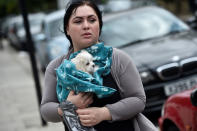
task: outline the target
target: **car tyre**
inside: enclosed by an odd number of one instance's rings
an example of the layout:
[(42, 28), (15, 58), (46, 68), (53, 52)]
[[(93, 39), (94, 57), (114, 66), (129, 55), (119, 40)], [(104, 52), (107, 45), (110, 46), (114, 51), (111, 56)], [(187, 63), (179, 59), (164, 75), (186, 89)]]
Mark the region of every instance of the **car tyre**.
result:
[(167, 127), (165, 131), (181, 131), (174, 125), (169, 125), (171, 126)]

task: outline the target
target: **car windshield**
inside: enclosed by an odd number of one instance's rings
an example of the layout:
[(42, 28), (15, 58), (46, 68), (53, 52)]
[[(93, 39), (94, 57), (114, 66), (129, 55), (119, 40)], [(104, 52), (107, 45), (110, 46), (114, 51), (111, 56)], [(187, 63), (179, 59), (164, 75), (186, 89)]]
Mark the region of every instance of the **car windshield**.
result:
[(52, 21), (48, 24), (49, 29), (48, 27), (50, 37), (53, 38), (58, 36), (63, 35), (63, 18), (59, 18), (61, 19), (57, 19)]
[(107, 44), (113, 47), (117, 47), (122, 46), (138, 41), (157, 37), (162, 36), (168, 34), (172, 32), (177, 32), (184, 31), (189, 29), (189, 27), (180, 20), (170, 13), (164, 10), (150, 10), (148, 7), (148, 10), (139, 10), (135, 12), (131, 12), (115, 18), (109, 20), (105, 22), (104, 23), (100, 39), (104, 41)]
[[(41, 26), (42, 21), (44, 16), (43, 17), (39, 16), (34, 16), (36, 17), (31, 17), (27, 20), (29, 20), (29, 26), (32, 27), (36, 27)], [(19, 30), (24, 30), (24, 24), (21, 18), (21, 21), (20, 21), (16, 23), (18, 31)]]
[(40, 26), (42, 22), (42, 18), (38, 18), (40, 19), (31, 19), (30, 22), (30, 26)]

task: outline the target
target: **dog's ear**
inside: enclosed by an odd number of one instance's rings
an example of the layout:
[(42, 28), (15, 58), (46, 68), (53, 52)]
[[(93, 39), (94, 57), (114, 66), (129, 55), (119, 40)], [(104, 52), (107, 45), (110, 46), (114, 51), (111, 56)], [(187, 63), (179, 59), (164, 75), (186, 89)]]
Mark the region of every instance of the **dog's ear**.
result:
[(76, 66), (77, 62), (77, 60), (78, 59), (75, 58), (71, 59), (71, 62), (75, 64)]

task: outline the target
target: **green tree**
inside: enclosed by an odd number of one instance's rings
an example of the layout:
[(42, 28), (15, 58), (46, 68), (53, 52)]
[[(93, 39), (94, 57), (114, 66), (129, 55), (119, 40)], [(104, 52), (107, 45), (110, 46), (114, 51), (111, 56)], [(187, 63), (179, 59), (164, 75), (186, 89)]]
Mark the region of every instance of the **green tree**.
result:
[[(29, 13), (32, 13), (42, 11), (48, 11), (52, 10), (57, 9), (57, 5), (56, 0), (26, 0), (27, 8)], [(19, 4), (19, 0), (0, 0), (0, 18), (13, 14), (15, 15), (20, 13)]]
[(0, 3), (0, 17), (7, 16), (7, 15), (15, 13), (15, 14), (19, 13), (19, 9), (18, 5), (17, 0), (1, 0)]

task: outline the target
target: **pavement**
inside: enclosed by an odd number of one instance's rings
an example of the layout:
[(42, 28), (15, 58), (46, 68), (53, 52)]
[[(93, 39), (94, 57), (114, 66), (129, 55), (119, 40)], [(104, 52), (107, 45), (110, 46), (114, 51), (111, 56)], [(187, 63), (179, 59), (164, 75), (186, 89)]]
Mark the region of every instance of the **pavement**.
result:
[[(33, 77), (28, 54), (25, 52), (20, 52), (15, 50), (9, 46), (8, 42), (4, 40), (3, 43), (3, 49), (0, 49), (0, 131), (55, 131), (63, 131), (64, 129), (62, 123), (47, 123), (47, 126), (42, 126), (39, 111), (36, 92)], [(43, 75), (41, 72), (40, 75), (41, 87), (43, 87)]]

